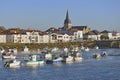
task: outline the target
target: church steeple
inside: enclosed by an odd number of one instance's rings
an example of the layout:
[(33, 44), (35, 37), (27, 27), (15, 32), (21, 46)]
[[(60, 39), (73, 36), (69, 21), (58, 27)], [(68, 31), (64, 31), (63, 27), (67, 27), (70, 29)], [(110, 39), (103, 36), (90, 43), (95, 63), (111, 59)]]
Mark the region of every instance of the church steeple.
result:
[(71, 20), (70, 20), (68, 11), (67, 9), (66, 18), (64, 21), (64, 29), (70, 29), (72, 27)]

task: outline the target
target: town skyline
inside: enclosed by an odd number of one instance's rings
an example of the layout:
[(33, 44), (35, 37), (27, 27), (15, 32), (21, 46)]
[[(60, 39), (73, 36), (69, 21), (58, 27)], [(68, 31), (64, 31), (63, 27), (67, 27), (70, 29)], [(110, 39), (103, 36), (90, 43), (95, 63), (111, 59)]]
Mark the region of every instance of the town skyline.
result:
[(69, 11), (69, 15), (73, 26), (89, 26), (90, 28), (100, 30), (100, 31), (105, 30), (116, 31), (120, 32), (120, 26), (119, 28), (120, 23), (118, 22), (120, 19), (120, 9), (119, 11), (120, 4), (119, 6), (120, 1), (119, 0), (113, 1), (115, 0), (109, 0), (109, 2), (104, 0), (98, 1), (93, 0), (89, 1), (85, 0), (78, 1), (80, 0), (72, 1), (54, 1), (56, 0), (49, 1), (45, 0), (40, 1), (36, 0), (36, 1), (29, 0), (23, 1), (25, 0), (17, 1), (19, 0), (14, 0), (13, 2), (4, 0), (6, 1), (0, 1), (1, 3), (0, 8), (2, 12), (0, 16), (0, 26), (4, 26), (6, 28), (17, 28), (17, 27), (25, 29), (38, 29), (44, 31), (50, 28), (51, 27), (57, 27), (55, 28), (63, 27), (64, 25), (64, 21), (66, 14), (67, 9)]

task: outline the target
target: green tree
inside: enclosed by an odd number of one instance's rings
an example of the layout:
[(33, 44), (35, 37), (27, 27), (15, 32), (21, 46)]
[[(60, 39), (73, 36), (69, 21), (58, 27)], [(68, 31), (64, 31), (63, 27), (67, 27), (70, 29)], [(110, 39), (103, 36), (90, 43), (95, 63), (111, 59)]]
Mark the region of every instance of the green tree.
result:
[(103, 40), (109, 39), (110, 38), (106, 35), (101, 35), (100, 39)]
[(4, 32), (2, 31), (6, 30), (4, 26), (0, 26), (0, 32)]

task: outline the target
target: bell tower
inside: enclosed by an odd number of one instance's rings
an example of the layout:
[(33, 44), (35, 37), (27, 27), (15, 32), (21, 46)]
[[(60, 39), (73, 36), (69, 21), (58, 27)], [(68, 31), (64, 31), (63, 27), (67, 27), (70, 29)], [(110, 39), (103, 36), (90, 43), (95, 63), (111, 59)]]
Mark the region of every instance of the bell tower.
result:
[(67, 9), (66, 18), (64, 21), (64, 29), (68, 29), (72, 28), (71, 20), (70, 20), (68, 11)]

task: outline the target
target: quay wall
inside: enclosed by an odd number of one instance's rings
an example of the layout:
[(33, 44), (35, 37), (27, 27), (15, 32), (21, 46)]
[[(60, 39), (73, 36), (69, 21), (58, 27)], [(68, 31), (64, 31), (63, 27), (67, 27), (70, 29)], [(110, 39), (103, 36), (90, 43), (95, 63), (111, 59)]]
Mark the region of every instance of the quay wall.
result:
[(74, 46), (81, 46), (93, 48), (96, 46), (99, 46), (101, 48), (120, 48), (120, 41), (114, 40), (115, 41), (109, 40), (105, 40), (103, 41), (84, 41), (74, 42), (70, 42), (60, 43), (62, 42), (58, 43), (39, 43), (41, 44), (33, 43), (29, 44), (17, 43), (2, 43), (0, 44), (0, 48), (9, 49), (10, 48), (11, 49), (16, 48), (21, 51), (25, 45), (26, 46), (29, 47), (29, 48), (34, 50), (37, 49), (41, 49), (45, 47), (59, 47), (60, 48)]

